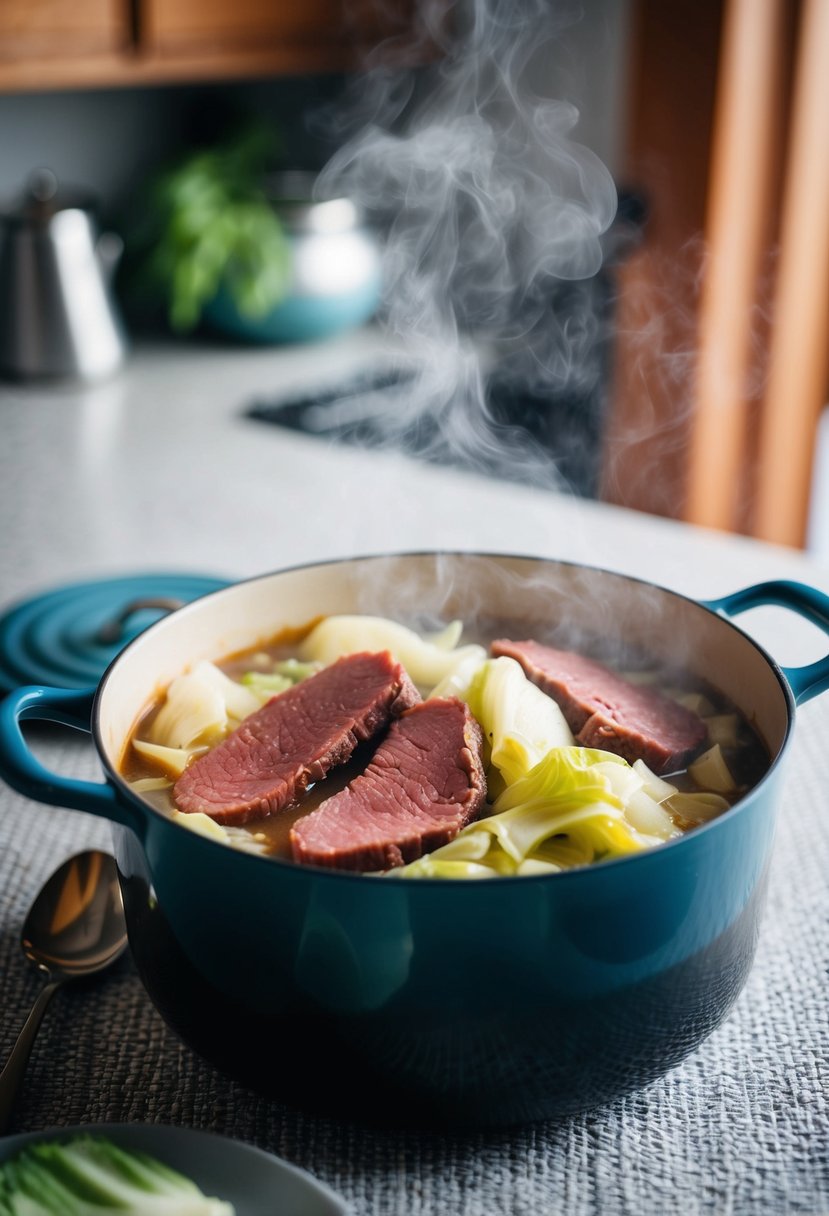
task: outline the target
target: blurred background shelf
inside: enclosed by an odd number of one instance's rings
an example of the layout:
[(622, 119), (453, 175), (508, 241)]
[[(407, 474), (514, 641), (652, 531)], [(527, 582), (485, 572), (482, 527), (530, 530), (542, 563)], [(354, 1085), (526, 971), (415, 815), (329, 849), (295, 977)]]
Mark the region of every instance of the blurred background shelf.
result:
[[(0, 92), (113, 87), (268, 77), (272, 75), (343, 71), (359, 66), (367, 48), (389, 39), (401, 39), (411, 27), (412, 1), (406, 0), (384, 8), (365, 1), (345, 7), (340, 0), (304, 0), (301, 4), (255, 0), (120, 0), (4, 0), (0, 8)], [(407, 43), (405, 55), (415, 58), (424, 51)]]

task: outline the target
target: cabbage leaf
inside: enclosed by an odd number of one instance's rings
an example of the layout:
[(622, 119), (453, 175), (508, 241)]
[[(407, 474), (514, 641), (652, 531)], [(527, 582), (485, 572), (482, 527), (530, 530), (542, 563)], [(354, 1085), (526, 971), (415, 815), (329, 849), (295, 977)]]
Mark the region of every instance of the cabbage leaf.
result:
[(289, 677), (276, 672), (267, 672), (249, 671), (244, 674), (241, 683), (264, 703), (295, 685), (294, 681)]
[(456, 646), (460, 633), (456, 622), (431, 640), (396, 622), (385, 618), (363, 615), (333, 615), (325, 618), (314, 627), (301, 644), (300, 653), (303, 659), (328, 665), (345, 655), (366, 651), (375, 652), (389, 651), (404, 667), (415, 684), (422, 688), (433, 688), (461, 663), (474, 656), (483, 661), (487, 654), (480, 645)]
[(723, 754), (721, 746), (717, 743), (701, 755), (692, 763), (688, 767), (688, 772), (699, 787), (704, 790), (724, 794), (736, 791), (736, 783)]
[(574, 738), (557, 703), (528, 679), (519, 663), (508, 656), (487, 660), (474, 674), (465, 697), (471, 711), (480, 724), (490, 751), (490, 764), (496, 768), (506, 784), (510, 785), (526, 775), (552, 749), (574, 746)]
[(133, 748), (162, 768), (174, 777), (180, 776), (193, 756), (204, 752), (206, 748), (202, 747), (190, 749), (170, 747), (135, 738), (131, 741)]
[(168, 777), (143, 777), (129, 783), (130, 787), (134, 792), (139, 793), (157, 792), (161, 790), (169, 789), (173, 783)]
[(170, 811), (170, 818), (175, 822), (198, 834), (228, 844), (232, 843), (227, 829), (203, 812), (183, 812), (175, 808)]
[(677, 816), (689, 826), (695, 826), (717, 817), (725, 812), (731, 805), (727, 799), (715, 792), (700, 791), (691, 793), (687, 792), (678, 792), (671, 796), (666, 804), (672, 814)]
[(670, 815), (648, 788), (654, 789), (663, 801), (677, 794), (675, 788), (654, 775), (642, 764), (638, 770), (616, 755), (596, 749), (569, 746), (552, 748), (524, 775), (510, 783), (493, 804), (492, 814), (469, 825), (451, 842), (388, 876), (448, 878), (547, 873), (621, 856), (654, 846), (679, 833)]
[(260, 704), (265, 704), (271, 699), (321, 670), (321, 664), (314, 662), (303, 662), (295, 658), (271, 662), (268, 670), (251, 670), (244, 673), (241, 678), (241, 684), (259, 698)]
[(454, 620), (441, 630), (424, 638), (426, 642), (437, 647), (442, 650), (450, 651), (456, 649), (463, 632), (463, 622), (459, 620)]
[(262, 706), (263, 698), (241, 684), (231, 679), (215, 665), (207, 661), (201, 661), (190, 672), (175, 678), (170, 684), (165, 701), (150, 727), (150, 742), (170, 748), (189, 748), (199, 743), (209, 744), (218, 741), (234, 726)]
[(472, 682), (476, 674), (488, 660), (484, 653), (477, 653), (478, 647), (467, 647), (468, 653), (464, 654), (431, 691), (430, 698), (439, 698), (456, 697), (464, 701), (468, 701)]
[(304, 662), (294, 657), (273, 662), (272, 670), (275, 675), (286, 677), (293, 683), (298, 683), (310, 677), (321, 670), (322, 665), (317, 662)]

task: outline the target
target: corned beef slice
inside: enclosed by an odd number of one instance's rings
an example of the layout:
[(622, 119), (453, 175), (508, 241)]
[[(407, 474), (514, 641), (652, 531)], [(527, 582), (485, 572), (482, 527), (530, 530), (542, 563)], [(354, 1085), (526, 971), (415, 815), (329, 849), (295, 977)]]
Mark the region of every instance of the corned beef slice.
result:
[(374, 654), (364, 653), (347, 656), (272, 699), (260, 710), (249, 716), (231, 736), (190, 764), (174, 786), (176, 806), (184, 812), (204, 812), (220, 823), (239, 824), (275, 813), (290, 803), (311, 783), (322, 779), (331, 769), (347, 760), (357, 745), (388, 725), (390, 720), (422, 699), (403, 668), (388, 652)]
[(450, 840), (477, 815), (484, 801), (486, 788), (481, 756), (482, 742), (481, 729), (464, 704), (454, 698), (429, 700), (406, 711), (391, 727), (364, 773), (310, 814), (298, 820), (290, 832), (295, 861), (342, 869), (367, 871), (387, 869), (415, 859)]
[(534, 642), (500, 639), (492, 643), (492, 654), (515, 658), (533, 682), (558, 703), (579, 744), (614, 752), (631, 762), (641, 757), (656, 773), (665, 773), (681, 766), (706, 738), (706, 727), (698, 716), (650, 687), (635, 685), (591, 659)]

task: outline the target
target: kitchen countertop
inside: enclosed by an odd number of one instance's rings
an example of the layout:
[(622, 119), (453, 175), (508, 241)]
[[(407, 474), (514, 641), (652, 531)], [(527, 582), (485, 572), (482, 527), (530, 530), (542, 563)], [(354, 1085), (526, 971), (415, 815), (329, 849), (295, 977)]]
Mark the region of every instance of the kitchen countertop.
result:
[[(506, 1133), (440, 1137), (370, 1134), (267, 1103), (221, 1078), (174, 1039), (150, 1005), (128, 960), (94, 987), (57, 996), (36, 1045), (16, 1130), (80, 1122), (148, 1120), (211, 1128), (257, 1143), (311, 1170), (345, 1194), (358, 1214), (507, 1213), (829, 1212), (829, 893), (826, 886), (829, 696), (800, 709), (757, 962), (732, 1016), (689, 1060), (643, 1092), (587, 1115)], [(829, 592), (829, 570), (800, 553), (515, 484), (421, 464), (397, 455), (338, 447), (242, 417), (251, 400), (334, 382), (383, 355), (383, 339), (368, 330), (320, 346), (279, 351), (166, 345), (139, 348), (119, 378), (93, 388), (7, 386), (0, 390), (0, 607), (67, 581), (150, 570), (204, 573), (234, 579), (301, 562), (360, 553), (426, 548), (482, 549), (563, 558), (622, 571), (706, 599), (767, 578), (795, 578)], [(37, 807), (2, 787), (0, 794), (0, 992), (0, 1050), (8, 1052), (39, 983), (21, 961), (17, 939), (23, 916), (41, 880), (75, 848), (108, 842), (107, 827), (89, 817)], [(809, 661), (827, 650), (816, 629), (781, 610), (764, 609), (740, 619), (784, 665)], [(44, 742), (48, 762), (74, 774), (94, 776), (98, 765), (87, 744), (72, 737)], [(117, 1011), (129, 1033), (117, 1046), (103, 1037)], [(99, 1050), (89, 1055), (90, 1035), (100, 1032)]]

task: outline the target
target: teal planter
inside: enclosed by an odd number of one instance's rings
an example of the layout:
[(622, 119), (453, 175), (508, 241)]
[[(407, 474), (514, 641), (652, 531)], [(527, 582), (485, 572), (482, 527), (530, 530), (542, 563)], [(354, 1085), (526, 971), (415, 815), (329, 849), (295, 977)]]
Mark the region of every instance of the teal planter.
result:
[(357, 207), (346, 197), (313, 203), (310, 199), (313, 183), (298, 174), (290, 179), (308, 192), (306, 198), (273, 198), (272, 203), (284, 227), (290, 251), (289, 283), (284, 298), (264, 315), (251, 317), (242, 312), (225, 286), (204, 309), (204, 320), (215, 330), (240, 341), (261, 344), (317, 341), (363, 324), (374, 315), (381, 298), (381, 259), (379, 243), (370, 230), (362, 225)]
[[(796, 706), (829, 684), (829, 660), (785, 671), (725, 617), (759, 604), (780, 603), (829, 630), (829, 599), (796, 583), (768, 583), (706, 605), (619, 575), (535, 559), (425, 554), (361, 559), (283, 572), (217, 591), (150, 627), (113, 662), (98, 691), (81, 694), (35, 687), (13, 692), (0, 706), (0, 771), (8, 783), (36, 800), (92, 812), (111, 820), (133, 955), (151, 998), (185, 1042), (224, 1071), (257, 1089), (305, 1107), (383, 1123), (511, 1124), (582, 1110), (645, 1085), (684, 1058), (724, 1018), (746, 979), (757, 942), (780, 787)], [(556, 875), (463, 882), (378, 878), (305, 868), (232, 850), (180, 827), (133, 794), (116, 771), (123, 740), (154, 682), (179, 652), (183, 668), (207, 636), (225, 636), (228, 621), (243, 619), (261, 633), (263, 619), (299, 623), (322, 611), (367, 610), (364, 587), (400, 587), (422, 605), (448, 567), (453, 590), (452, 615), (484, 599), (499, 615), (499, 596), (528, 614), (588, 596), (603, 605), (614, 595), (620, 627), (651, 638), (654, 649), (669, 653), (673, 638), (683, 637), (702, 677), (719, 673), (718, 683), (755, 720), (772, 756), (768, 774), (750, 794), (721, 818), (654, 850)], [(92, 732), (107, 776), (104, 785), (65, 779), (43, 769), (23, 741), (18, 722), (31, 717), (62, 721)], [(657, 605), (663, 624), (658, 636), (649, 617)], [(380, 590), (371, 610), (391, 607)]]
[(251, 344), (286, 344), (318, 341), (359, 326), (371, 319), (377, 309), (380, 298), (380, 271), (374, 278), (347, 292), (325, 296), (303, 296), (291, 293), (287, 298), (263, 316), (249, 317), (241, 313), (228, 292), (224, 289), (205, 307), (204, 316), (208, 326), (224, 335)]

